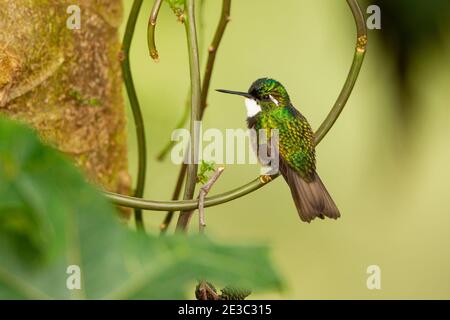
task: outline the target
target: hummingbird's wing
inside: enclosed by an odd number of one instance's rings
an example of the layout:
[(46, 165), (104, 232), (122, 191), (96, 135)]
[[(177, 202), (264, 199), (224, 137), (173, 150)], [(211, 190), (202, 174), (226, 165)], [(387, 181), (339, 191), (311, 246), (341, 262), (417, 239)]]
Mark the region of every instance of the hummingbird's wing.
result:
[(316, 168), (314, 138), (314, 134), (306, 118), (296, 109), (292, 106), (285, 107), (283, 116), (276, 119), (276, 126), (278, 130), (279, 148), (280, 157), (283, 159), (287, 166), (291, 168), (306, 180), (309, 180), (313, 179), (313, 174)]
[[(326, 217), (337, 219), (340, 215), (339, 211), (337, 207), (316, 172), (314, 142), (314, 135), (311, 128), (306, 119), (302, 114), (293, 107), (288, 107), (281, 116), (271, 118), (269, 123), (265, 125), (260, 124), (257, 117), (247, 118), (248, 127), (259, 130), (265, 127), (271, 131), (274, 129), (278, 129), (278, 145), (279, 171), (287, 183), (289, 187), (301, 221), (309, 222), (318, 217), (322, 219)], [(270, 155), (271, 148), (259, 141), (259, 133), (252, 136), (252, 144), (255, 148), (259, 158), (261, 158), (261, 148)], [(269, 132), (267, 143), (272, 147), (272, 142), (273, 132)]]
[(316, 172), (314, 142), (314, 134), (309, 124), (304, 116), (291, 105), (288, 109), (292, 116), (285, 117), (279, 125), (279, 152), (280, 156), (279, 167), (280, 172), (289, 186), (295, 204), (299, 215), (302, 221), (309, 222), (318, 217), (322, 219), (325, 217), (336, 219), (340, 216), (339, 210)]

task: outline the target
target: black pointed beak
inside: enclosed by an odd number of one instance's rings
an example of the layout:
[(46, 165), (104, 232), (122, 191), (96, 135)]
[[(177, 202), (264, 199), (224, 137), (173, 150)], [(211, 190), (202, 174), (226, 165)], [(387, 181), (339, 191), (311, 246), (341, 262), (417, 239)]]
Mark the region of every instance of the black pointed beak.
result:
[(252, 99), (253, 98), (249, 93), (245, 92), (234, 91), (221, 89), (216, 89), (216, 91), (223, 93), (237, 95)]

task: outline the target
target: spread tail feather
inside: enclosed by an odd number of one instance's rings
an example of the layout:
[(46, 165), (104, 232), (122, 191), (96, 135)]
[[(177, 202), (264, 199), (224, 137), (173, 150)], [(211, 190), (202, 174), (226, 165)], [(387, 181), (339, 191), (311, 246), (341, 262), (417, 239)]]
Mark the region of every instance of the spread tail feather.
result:
[(318, 217), (322, 219), (325, 217), (336, 219), (340, 217), (339, 211), (336, 205), (326, 189), (317, 173), (315, 171), (310, 181), (304, 180), (300, 175), (288, 166), (286, 165), (280, 167), (280, 171), (288, 184), (299, 215), (301, 220), (308, 223)]

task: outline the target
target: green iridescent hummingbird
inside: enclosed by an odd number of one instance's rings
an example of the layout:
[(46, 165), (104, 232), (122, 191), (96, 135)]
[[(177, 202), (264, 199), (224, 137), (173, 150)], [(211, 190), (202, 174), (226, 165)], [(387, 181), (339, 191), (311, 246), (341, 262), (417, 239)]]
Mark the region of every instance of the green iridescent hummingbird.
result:
[(234, 91), (219, 89), (219, 92), (238, 95), (245, 97), (245, 103), (247, 110), (247, 119), (248, 127), (257, 131), (262, 129), (267, 131), (270, 138), (270, 130), (278, 129), (278, 140), (279, 170), (290, 188), (301, 221), (309, 222), (318, 217), (322, 219), (326, 217), (336, 219), (341, 216), (338, 209), (316, 172), (314, 134), (307, 120), (292, 104), (286, 90), (280, 82), (269, 78), (262, 78), (257, 80), (252, 84), (247, 92)]

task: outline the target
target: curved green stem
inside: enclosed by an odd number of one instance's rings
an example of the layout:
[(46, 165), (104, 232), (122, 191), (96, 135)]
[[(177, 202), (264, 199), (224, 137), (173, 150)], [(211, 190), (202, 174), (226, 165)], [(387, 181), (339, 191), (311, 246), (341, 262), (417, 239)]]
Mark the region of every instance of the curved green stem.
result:
[(317, 145), (326, 135), (335, 123), (346, 104), (349, 98), (355, 84), (365, 56), (365, 48), (367, 44), (367, 32), (364, 17), (356, 0), (347, 0), (355, 20), (357, 29), (357, 43), (352, 65), (343, 88), (334, 105), (330, 112), (318, 129), (315, 134), (315, 144)]
[[(122, 68), (123, 76), (132, 111), (136, 132), (138, 148), (138, 170), (136, 186), (134, 196), (138, 198), (142, 198), (144, 193), (146, 173), (146, 166), (147, 156), (145, 136), (145, 130), (144, 123), (132, 76), (130, 64), (130, 49), (137, 20), (143, 0), (134, 0), (132, 8), (127, 23), (122, 46), (124, 57), (123, 56)], [(135, 218), (137, 228), (144, 230), (144, 226), (142, 213), (142, 209), (138, 207), (135, 207)]]
[(163, 0), (155, 0), (154, 6), (153, 6), (149, 20), (148, 24), (147, 37), (149, 51), (150, 57), (154, 60), (158, 60), (159, 56), (156, 46), (155, 41), (155, 31), (157, 19), (162, 3)]
[[(199, 59), (198, 45), (195, 16), (195, 0), (186, 0), (185, 7), (185, 25), (189, 57), (191, 88), (191, 108), (190, 131), (190, 137), (191, 137), (189, 145), (190, 149), (189, 158), (189, 162), (187, 165), (187, 176), (184, 194), (184, 200), (192, 199), (194, 195), (197, 177), (198, 161), (198, 150), (199, 134), (197, 126), (200, 119), (201, 105), (201, 85)], [(185, 230), (192, 213), (188, 211), (181, 211), (177, 224), (177, 230)]]
[[(367, 40), (367, 33), (365, 28), (363, 15), (356, 0), (347, 0), (356, 22), (357, 30), (357, 40), (353, 63), (346, 81), (336, 102), (329, 114), (315, 134), (316, 138), (316, 144), (320, 143), (324, 137), (334, 124), (337, 118), (348, 100), (360, 71), (366, 50)], [(156, 211), (180, 211), (195, 210), (198, 206), (198, 200), (166, 201), (155, 201), (136, 198), (110, 193), (106, 193), (107, 197), (114, 203), (120, 205), (128, 207), (136, 207)], [(227, 192), (214, 196), (205, 199), (204, 206), (207, 207), (218, 205), (239, 198), (259, 189), (270, 181), (258, 178), (242, 186)], [(275, 176), (271, 178), (273, 180), (278, 176)]]
[[(357, 41), (359, 42), (360, 37), (364, 37), (366, 38), (364, 46), (364, 49), (367, 44), (367, 33), (366, 22), (364, 16), (360, 7), (357, 0), (347, 0), (347, 2), (354, 18), (357, 30)], [(359, 44), (357, 44), (358, 48)]]
[[(159, 211), (188, 211), (198, 209), (198, 199), (170, 201), (155, 201), (120, 195), (113, 193), (105, 192), (106, 196), (115, 204), (127, 207), (138, 207), (146, 210)], [(266, 184), (258, 178), (242, 186), (241, 186), (230, 191), (215, 196), (207, 197), (204, 203), (204, 207), (209, 207), (225, 203), (246, 195), (260, 188)]]

